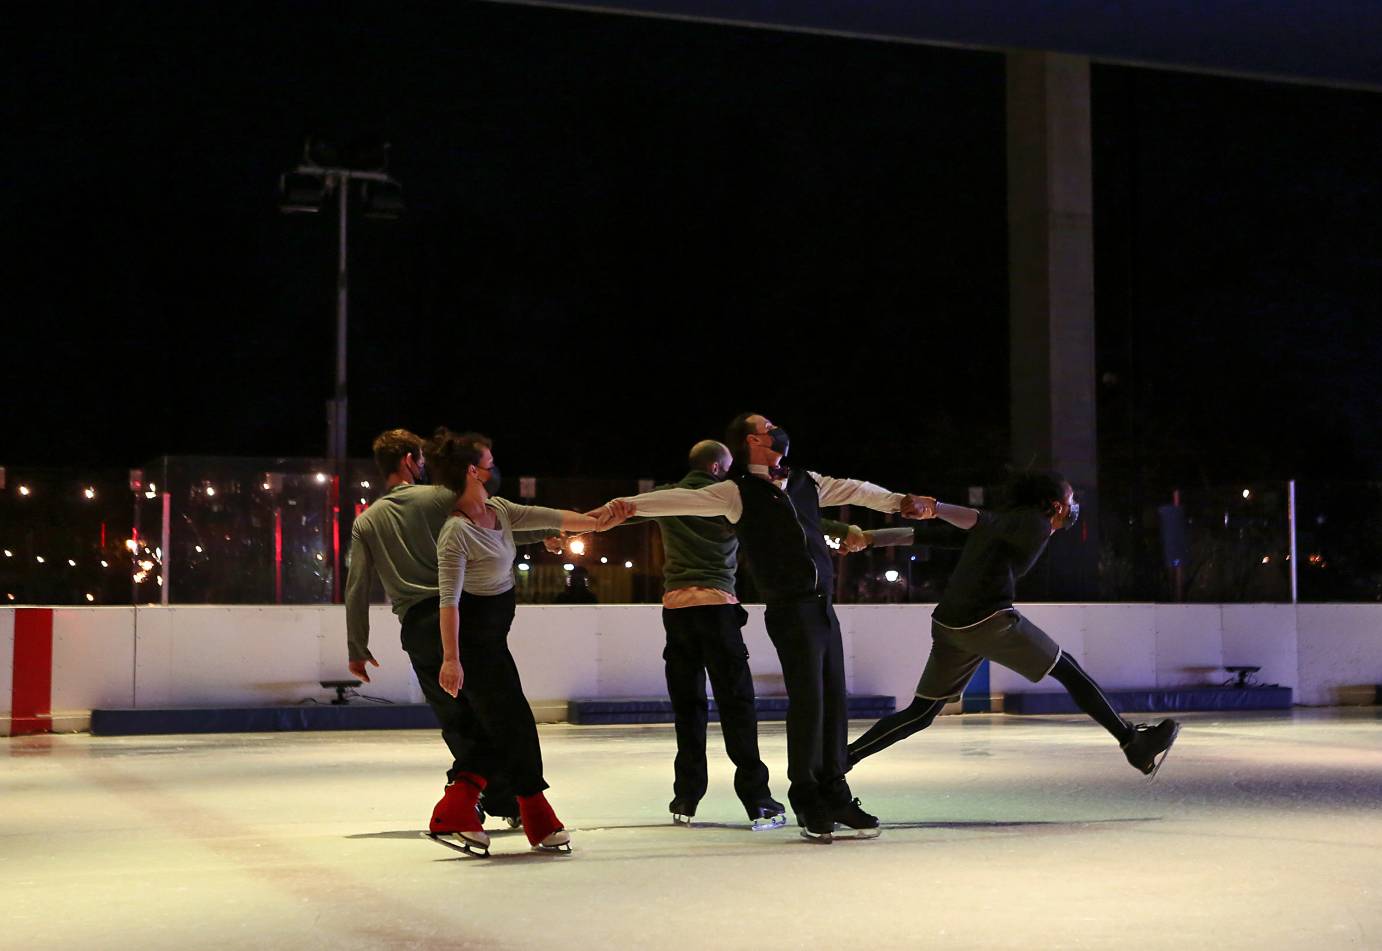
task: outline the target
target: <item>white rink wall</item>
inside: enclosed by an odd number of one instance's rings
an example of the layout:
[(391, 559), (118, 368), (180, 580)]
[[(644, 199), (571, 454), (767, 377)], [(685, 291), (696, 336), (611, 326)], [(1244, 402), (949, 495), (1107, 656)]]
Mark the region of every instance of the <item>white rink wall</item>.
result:
[[(310, 697), (326, 699), (319, 680), (347, 678), (343, 607), (326, 606), (53, 608), (51, 705), (57, 729), (78, 727), (92, 708), (292, 704)], [(1382, 683), (1382, 605), (1139, 604), (1037, 604), (1021, 609), (1110, 689), (1220, 683), (1223, 664), (1259, 664), (1261, 681), (1295, 687), (1297, 704), (1322, 705), (1372, 700), (1371, 685)], [(543, 719), (560, 719), (570, 697), (663, 696), (661, 608), (655, 605), (520, 606), (510, 640), (528, 695)], [(929, 646), (929, 605), (846, 605), (839, 608), (852, 693), (892, 694), (901, 706), (909, 702)], [(376, 605), (371, 612), (372, 648), (381, 665), (362, 692), (397, 702), (420, 702), (422, 698), (398, 641), (398, 623), (386, 607)], [(748, 606), (751, 620), (744, 631), (759, 692), (782, 693), (781, 671), (763, 626), (763, 606)], [(15, 608), (0, 609), (0, 717), (9, 717), (13, 674)], [(991, 693), (1030, 688), (1030, 683), (997, 666), (991, 673)]]

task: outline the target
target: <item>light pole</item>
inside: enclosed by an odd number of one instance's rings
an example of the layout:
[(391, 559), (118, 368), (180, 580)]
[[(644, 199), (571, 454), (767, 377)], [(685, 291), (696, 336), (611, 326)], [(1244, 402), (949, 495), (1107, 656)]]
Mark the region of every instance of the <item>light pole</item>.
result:
[(324, 140), (308, 138), (300, 165), (280, 177), (280, 210), (285, 213), (319, 213), (329, 196), (336, 196), (339, 217), (336, 292), (336, 333), (335, 382), (332, 399), (327, 401), (327, 431), (326, 450), (334, 475), (331, 496), (333, 564), (333, 601), (341, 601), (339, 502), (347, 482), (347, 436), (348, 214), (350, 193), (356, 190), (366, 217), (382, 220), (396, 220), (404, 210), (401, 185), (387, 173), (389, 145), (377, 140), (362, 140), (352, 143), (343, 153)]

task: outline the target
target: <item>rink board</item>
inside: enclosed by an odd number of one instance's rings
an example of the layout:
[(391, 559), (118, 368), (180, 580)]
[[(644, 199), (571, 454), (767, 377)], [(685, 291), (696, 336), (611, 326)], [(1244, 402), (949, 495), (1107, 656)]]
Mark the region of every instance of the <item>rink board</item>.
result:
[[(209, 606), (20, 608), (51, 615), (51, 635), (39, 644), (16, 628), (16, 608), (0, 608), (0, 735), (36, 729), (82, 730), (92, 710), (253, 709), (306, 706), (331, 699), (319, 682), (348, 676), (342, 606)], [(1112, 691), (1178, 691), (1217, 686), (1227, 677), (1223, 665), (1258, 666), (1257, 680), (1291, 689), (1294, 704), (1374, 704), (1382, 674), (1382, 604), (1108, 604), (1022, 604), (1023, 614), (1045, 630), (1105, 688)], [(656, 605), (523, 606), (517, 612), (509, 642), (522, 676), (525, 692), (543, 722), (562, 719), (572, 699), (665, 698), (661, 608)], [(839, 605), (847, 683), (855, 695), (892, 696), (898, 709), (910, 702), (930, 647), (930, 604)], [(397, 705), (420, 704), (423, 699), (408, 658), (399, 645), (397, 620), (385, 606), (372, 606), (370, 648), (382, 666), (370, 669), (369, 694)], [(750, 617), (743, 631), (757, 694), (769, 698), (784, 693), (780, 664), (765, 628), (762, 605), (746, 605)], [(975, 680), (966, 708), (982, 710), (1006, 694), (1033, 692), (1034, 684), (995, 664), (986, 687)]]

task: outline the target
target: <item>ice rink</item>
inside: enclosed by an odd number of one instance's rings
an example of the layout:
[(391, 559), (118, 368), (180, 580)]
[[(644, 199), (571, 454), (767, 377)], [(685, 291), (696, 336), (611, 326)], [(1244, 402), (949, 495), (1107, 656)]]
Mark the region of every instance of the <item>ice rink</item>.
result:
[[(794, 828), (751, 834), (731, 792), (729, 765), (711, 727), (711, 788), (692, 829), (673, 827), (667, 817), (674, 743), (671, 727), (542, 727), (550, 800), (574, 833), (571, 856), (531, 854), (521, 832), (496, 833), (489, 860), (457, 855), (419, 837), (443, 782), (444, 748), (438, 735), (423, 731), (109, 738), (74, 735), (0, 739), (0, 884), (4, 897), (0, 946), (19, 949), (358, 948), (1294, 948), (1382, 948), (1382, 712), (1366, 708), (1259, 715), (1192, 714), (1160, 776), (1151, 782), (1128, 767), (1108, 735), (1079, 717), (946, 716), (925, 732), (865, 762), (850, 775), (855, 793), (885, 823), (881, 839), (821, 846), (803, 841)], [(784, 727), (762, 726), (763, 746), (779, 799), (786, 794)]]

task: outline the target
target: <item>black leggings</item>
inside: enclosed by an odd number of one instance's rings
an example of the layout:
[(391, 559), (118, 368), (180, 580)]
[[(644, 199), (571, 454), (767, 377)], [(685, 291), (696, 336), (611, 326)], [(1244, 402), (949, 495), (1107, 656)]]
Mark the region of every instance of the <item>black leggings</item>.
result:
[[(908, 707), (878, 721), (862, 736), (849, 745), (849, 756), (851, 765), (931, 725), (947, 701), (916, 697)], [(1063, 685), (1081, 709), (1102, 726), (1123, 745), (1132, 736), (1133, 727), (1121, 718), (1093, 680), (1071, 656), (1062, 651), (1050, 675)]]

